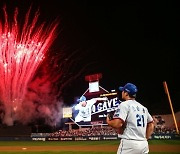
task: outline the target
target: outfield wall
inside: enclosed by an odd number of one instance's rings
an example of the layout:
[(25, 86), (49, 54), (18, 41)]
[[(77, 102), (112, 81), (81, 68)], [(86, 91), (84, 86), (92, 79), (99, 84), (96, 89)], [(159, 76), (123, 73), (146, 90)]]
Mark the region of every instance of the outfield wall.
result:
[[(40, 141), (38, 140), (47, 141), (90, 141), (107, 140), (119, 140), (119, 139), (118, 135), (105, 135), (107, 136), (103, 135), (105, 136), (70, 136), (60, 137), (56, 137), (40, 136), (32, 137), (32, 140), (35, 141)], [(173, 139), (171, 140), (177, 140), (175, 139), (179, 140), (180, 138), (180, 136), (176, 134), (153, 134), (151, 137), (152, 140), (169, 140)]]
[[(92, 141), (109, 140), (119, 140), (119, 139), (118, 135), (114, 135), (98, 136), (74, 136), (56, 137), (50, 137), (49, 138), (48, 133), (39, 133), (35, 135), (30, 137), (26, 136), (11, 136), (13, 137), (7, 136), (9, 137), (0, 136), (0, 141)], [(174, 134), (153, 134), (151, 137), (152, 140), (178, 140), (180, 139), (180, 135)]]

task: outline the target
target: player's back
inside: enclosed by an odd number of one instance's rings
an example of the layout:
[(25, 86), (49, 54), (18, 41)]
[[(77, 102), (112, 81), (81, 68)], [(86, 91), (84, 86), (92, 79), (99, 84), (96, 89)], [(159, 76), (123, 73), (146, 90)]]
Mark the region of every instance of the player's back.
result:
[(146, 130), (147, 124), (151, 119), (151, 117), (148, 112), (147, 108), (142, 105), (135, 100), (128, 100), (126, 101), (121, 103), (121, 106), (125, 106), (122, 108), (125, 108), (127, 111), (126, 120), (125, 118), (126, 126), (126, 127), (123, 134), (122, 136), (121, 134), (121, 138), (136, 140), (146, 140)]

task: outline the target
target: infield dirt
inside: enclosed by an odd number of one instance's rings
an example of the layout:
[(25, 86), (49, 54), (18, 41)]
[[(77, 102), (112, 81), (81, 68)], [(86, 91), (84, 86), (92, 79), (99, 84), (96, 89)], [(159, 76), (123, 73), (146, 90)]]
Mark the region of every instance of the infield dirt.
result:
[[(103, 151), (110, 152), (116, 152), (118, 147), (117, 145), (111, 145), (105, 146), (101, 145), (95, 146), (97, 145), (83, 146), (71, 145), (73, 146), (10, 146), (12, 147), (6, 146), (0, 146), (0, 150), (1, 152), (10, 151), (88, 151), (86, 152), (90, 151), (103, 152)], [(150, 145), (150, 152), (180, 152), (180, 146), (178, 145)]]

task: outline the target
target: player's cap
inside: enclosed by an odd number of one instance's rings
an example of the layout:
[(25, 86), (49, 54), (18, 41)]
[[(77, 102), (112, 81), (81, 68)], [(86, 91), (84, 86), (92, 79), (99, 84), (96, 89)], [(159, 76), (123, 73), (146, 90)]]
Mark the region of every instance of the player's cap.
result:
[(85, 96), (81, 96), (78, 100), (78, 102), (86, 101), (86, 97)]
[(119, 87), (120, 92), (121, 91), (125, 91), (129, 93), (128, 94), (132, 95), (132, 96), (136, 94), (138, 90), (136, 86), (135, 85), (131, 83), (127, 83), (124, 87)]

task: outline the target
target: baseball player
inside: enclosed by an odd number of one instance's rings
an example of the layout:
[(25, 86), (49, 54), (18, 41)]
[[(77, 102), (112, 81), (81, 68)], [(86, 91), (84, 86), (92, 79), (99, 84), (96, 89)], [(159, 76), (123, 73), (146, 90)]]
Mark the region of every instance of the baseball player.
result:
[(83, 121), (86, 122), (90, 122), (91, 120), (91, 109), (92, 105), (98, 101), (106, 101), (107, 99), (106, 97), (102, 98), (101, 97), (97, 98), (93, 98), (89, 100), (88, 99), (87, 101), (85, 96), (81, 96), (79, 100), (77, 101), (79, 102), (74, 108), (74, 109), (79, 111), (76, 117), (75, 118), (75, 122), (79, 122)]
[(147, 141), (150, 137), (153, 132), (154, 128), (153, 117), (149, 114), (148, 109), (141, 104), (135, 100), (137, 91), (138, 91), (136, 86), (135, 85), (131, 83), (127, 83), (124, 87), (119, 87), (119, 89), (122, 93), (122, 98), (124, 101), (120, 103), (117, 109), (112, 117), (108, 115), (106, 120), (108, 125), (118, 130), (118, 135), (121, 139), (119, 147), (117, 151), (117, 154), (148, 154), (149, 150), (148, 142)]

